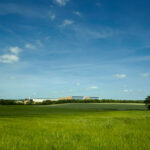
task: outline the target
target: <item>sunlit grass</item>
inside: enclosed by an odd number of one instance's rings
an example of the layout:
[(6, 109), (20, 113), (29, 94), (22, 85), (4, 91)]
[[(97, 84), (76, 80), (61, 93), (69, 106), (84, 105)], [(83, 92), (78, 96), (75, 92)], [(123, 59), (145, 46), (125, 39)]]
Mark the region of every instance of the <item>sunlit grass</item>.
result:
[[(150, 126), (150, 112), (145, 110), (144, 105), (134, 105), (122, 104), (118, 105), (112, 104), (94, 104), (62, 104), (64, 105), (46, 106), (0, 106), (0, 150), (111, 150), (149, 150), (150, 132), (149, 128)], [(122, 109), (122, 111), (118, 111), (117, 108)], [(109, 107), (111, 110), (110, 112)]]

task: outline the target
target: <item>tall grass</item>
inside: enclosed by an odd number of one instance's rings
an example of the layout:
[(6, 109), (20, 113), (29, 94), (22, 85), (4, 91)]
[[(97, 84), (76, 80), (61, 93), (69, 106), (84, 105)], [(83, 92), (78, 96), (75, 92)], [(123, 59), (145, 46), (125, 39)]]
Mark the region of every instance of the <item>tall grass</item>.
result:
[[(149, 129), (150, 121), (150, 112), (145, 110), (143, 105), (127, 105), (123, 107), (123, 105), (111, 104), (62, 104), (64, 105), (40, 106), (0, 106), (0, 150), (148, 150), (149, 148), (150, 133)], [(113, 106), (113, 111), (109, 111), (108, 108), (112, 108)], [(128, 108), (130, 106), (130, 110), (126, 111), (124, 110)], [(117, 111), (116, 109), (120, 110), (120, 106), (122, 109), (122, 111)], [(133, 110), (136, 108), (138, 110)]]

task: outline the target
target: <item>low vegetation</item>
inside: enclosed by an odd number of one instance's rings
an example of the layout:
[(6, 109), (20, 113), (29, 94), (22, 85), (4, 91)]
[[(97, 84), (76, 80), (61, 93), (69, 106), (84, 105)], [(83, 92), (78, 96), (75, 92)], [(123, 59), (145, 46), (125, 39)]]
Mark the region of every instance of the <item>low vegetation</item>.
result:
[[(33, 105), (31, 104), (40, 105), (47, 105), (56, 104), (71, 103), (144, 103), (144, 101), (142, 100), (120, 100), (106, 99), (103, 99), (99, 100), (60, 100), (56, 101), (48, 100), (41, 102), (37, 102), (35, 103), (30, 101), (30, 102), (25, 103), (27, 105)], [(21, 101), (15, 100), (0, 100), (0, 105), (23, 105), (24, 103), (24, 100), (19, 100)]]
[(150, 118), (150, 111), (146, 111), (144, 104), (114, 104), (116, 103), (108, 104), (99, 103), (85, 104), (86, 103), (80, 104), (75, 103), (71, 104), (45, 105), (0, 105), (0, 150), (109, 150), (149, 150), (149, 142), (150, 136), (149, 132)]

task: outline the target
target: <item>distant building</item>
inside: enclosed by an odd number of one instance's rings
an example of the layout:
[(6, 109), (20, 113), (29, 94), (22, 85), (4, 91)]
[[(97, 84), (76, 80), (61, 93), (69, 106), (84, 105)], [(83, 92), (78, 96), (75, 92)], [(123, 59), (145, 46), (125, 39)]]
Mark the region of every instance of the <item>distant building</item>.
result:
[(24, 101), (22, 100), (16, 100), (15, 102), (18, 104), (24, 104)]
[(70, 96), (68, 97), (62, 97), (58, 99), (60, 100), (83, 100), (84, 98), (84, 96)]
[(32, 99), (27, 98), (24, 100), (24, 104), (27, 104), (32, 103)]
[(36, 103), (37, 102), (42, 102), (48, 100), (54, 101), (58, 101), (58, 98), (36, 98), (31, 100)]
[(99, 97), (86, 97), (83, 99), (88, 100), (99, 100)]

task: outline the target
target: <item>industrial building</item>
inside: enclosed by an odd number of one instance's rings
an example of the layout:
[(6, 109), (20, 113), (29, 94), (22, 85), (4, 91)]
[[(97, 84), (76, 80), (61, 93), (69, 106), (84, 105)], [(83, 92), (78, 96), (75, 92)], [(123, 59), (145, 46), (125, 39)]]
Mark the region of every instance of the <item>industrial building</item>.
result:
[(58, 99), (60, 100), (83, 100), (84, 98), (84, 96), (70, 96), (68, 97), (62, 97)]
[(99, 100), (99, 97), (86, 97), (83, 99), (88, 100)]
[(54, 101), (63, 100), (99, 100), (99, 97), (92, 97), (88, 96), (90, 97), (78, 96), (70, 96), (66, 97), (60, 97), (59, 99), (57, 98), (34, 98), (32, 99), (28, 98), (24, 100), (24, 104), (31, 103), (37, 103), (40, 102), (38, 103), (48, 100)]
[(88, 96), (90, 97), (78, 96), (70, 96), (66, 97), (62, 97), (58, 99), (61, 100), (99, 100), (99, 97), (92, 97)]
[(36, 103), (37, 102), (42, 102), (48, 100), (54, 101), (58, 101), (60, 99), (56, 98), (36, 98), (31, 100)]

